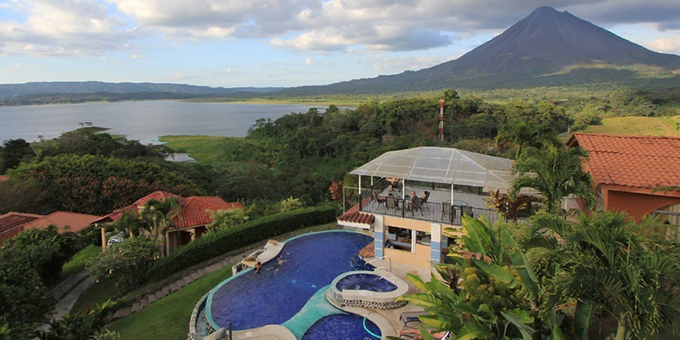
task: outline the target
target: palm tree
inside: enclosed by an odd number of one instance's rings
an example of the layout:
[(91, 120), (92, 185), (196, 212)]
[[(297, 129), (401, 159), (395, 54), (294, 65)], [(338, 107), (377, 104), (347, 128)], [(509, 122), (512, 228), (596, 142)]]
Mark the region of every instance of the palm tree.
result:
[(161, 256), (167, 255), (166, 242), (166, 231), (171, 227), (175, 226), (174, 219), (181, 209), (179, 199), (174, 196), (163, 201), (152, 199), (147, 202), (141, 213), (141, 215), (146, 222), (150, 232), (156, 240), (161, 240)]
[(519, 190), (523, 188), (532, 188), (538, 191), (542, 196), (542, 201), (547, 211), (554, 213), (559, 209), (559, 204), (563, 198), (572, 195), (584, 200), (589, 207), (594, 202), (594, 193), (592, 188), (590, 175), (582, 169), (582, 159), (587, 158), (587, 153), (581, 148), (572, 148), (566, 149), (552, 145), (546, 145), (543, 149), (532, 148), (528, 149), (525, 155), (516, 161), (513, 170), (521, 175), (513, 182), (513, 190)]
[(557, 135), (554, 129), (548, 126), (542, 126), (522, 121), (519, 121), (505, 125), (499, 132), (495, 139), (496, 147), (500, 153), (509, 145), (514, 145), (516, 148), (515, 159), (519, 159), (525, 150), (530, 147), (539, 148), (545, 145), (560, 145)]
[(131, 238), (139, 234), (141, 230), (146, 229), (146, 221), (144, 221), (138, 212), (134, 210), (129, 210), (127, 211), (123, 211), (121, 217), (113, 223), (114, 228), (126, 232)]
[(680, 322), (677, 318), (680, 312), (680, 295), (677, 290), (680, 279), (680, 253), (675, 246), (652, 241), (637, 233), (638, 226), (622, 213), (602, 212), (589, 217), (582, 215), (577, 223), (573, 225), (553, 215), (543, 214), (537, 216), (535, 228), (545, 234), (547, 230), (552, 231), (556, 237), (553, 244), (560, 263), (560, 272), (553, 281), (552, 298), (555, 302), (573, 299), (587, 303), (616, 319), (618, 324), (616, 335), (617, 340), (627, 338), (644, 338), (657, 335), (660, 329), (666, 326), (679, 326)]

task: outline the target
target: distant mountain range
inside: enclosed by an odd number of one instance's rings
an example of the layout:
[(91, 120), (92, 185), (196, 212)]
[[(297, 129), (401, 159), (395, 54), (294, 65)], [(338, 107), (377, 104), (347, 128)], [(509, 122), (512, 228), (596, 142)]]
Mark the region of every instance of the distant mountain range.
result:
[[(289, 88), (258, 88), (252, 87), (222, 88), (176, 84), (80, 82), (52, 82), (0, 85), (0, 98), (29, 97), (65, 94), (78, 95), (112, 93), (118, 95), (114, 98), (179, 98), (229, 96), (245, 97), (266, 94), (273, 96), (296, 96), (344, 93), (383, 93), (430, 90), (449, 88), (493, 89), (500, 88), (527, 88), (543, 86), (601, 84), (634, 84), (640, 87), (659, 85), (677, 86), (680, 82), (680, 75), (672, 74), (671, 70), (680, 69), (680, 56), (654, 52), (618, 36), (609, 31), (564, 11), (560, 12), (550, 7), (540, 7), (501, 34), (457, 59), (417, 71), (407, 71), (400, 74), (379, 76), (375, 78), (353, 80), (322, 86), (308, 86)], [(642, 69), (648, 73), (643, 77), (637, 73)], [(131, 97), (136, 93), (145, 93), (144, 97)], [(649, 76), (650, 72), (659, 76)]]
[(93, 81), (85, 82), (36, 82), (17, 84), (0, 84), (0, 98), (9, 98), (17, 96), (76, 94), (80, 95), (84, 94), (101, 93), (124, 94), (147, 93), (159, 93), (174, 94), (174, 97), (194, 97), (228, 95), (250, 95), (274, 92), (283, 89), (279, 87), (256, 88), (258, 87), (242, 87), (230, 88), (188, 85), (184, 84), (160, 83), (113, 83)]

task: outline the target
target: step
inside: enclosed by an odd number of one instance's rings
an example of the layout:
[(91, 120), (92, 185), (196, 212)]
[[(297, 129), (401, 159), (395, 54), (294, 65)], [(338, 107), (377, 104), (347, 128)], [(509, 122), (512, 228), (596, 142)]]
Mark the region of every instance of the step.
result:
[(154, 302), (158, 299), (156, 295), (157, 294), (151, 294), (146, 297), (147, 299), (148, 297), (149, 303), (150, 304)]
[(115, 313), (112, 318), (112, 320), (117, 320), (125, 317), (130, 314), (130, 307), (126, 307), (124, 308), (118, 309)]
[(208, 267), (207, 268), (209, 272), (213, 272), (220, 269), (224, 267), (224, 265), (220, 263), (216, 263)]
[(195, 280), (196, 280), (204, 275), (199, 272), (195, 272), (191, 274), (191, 277)]
[(203, 268), (197, 271), (197, 273), (201, 275), (201, 277), (206, 275), (210, 273), (210, 272), (207, 267), (205, 268)]
[(141, 304), (140, 302), (136, 302), (132, 304), (131, 310), (131, 314), (136, 312), (140, 310), (141, 308)]
[(188, 283), (182, 279), (183, 280), (179, 280), (175, 282), (175, 283), (179, 285), (180, 289), (181, 288), (187, 285)]
[(176, 283), (171, 283), (169, 286), (171, 290), (171, 292), (174, 292), (180, 289), (181, 288), (178, 283), (174, 282)]
[(169, 294), (164, 290), (160, 290), (156, 292), (154, 296), (155, 296), (156, 300), (162, 299), (163, 298)]
[(188, 276), (183, 277), (183, 280), (188, 283), (191, 283), (196, 280), (190, 275), (186, 275)]
[(141, 301), (140, 309), (142, 309), (146, 307), (150, 304), (148, 295), (147, 297), (144, 297)]

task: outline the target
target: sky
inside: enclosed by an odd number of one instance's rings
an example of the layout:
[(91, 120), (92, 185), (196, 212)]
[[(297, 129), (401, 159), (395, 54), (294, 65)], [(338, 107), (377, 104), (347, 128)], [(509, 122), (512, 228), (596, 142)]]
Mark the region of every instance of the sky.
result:
[(551, 6), (561, 11), (567, 11), (654, 51), (680, 54), (680, 1), (676, 0), (414, 0), (0, 0), (0, 83), (19, 83), (41, 81), (84, 81), (177, 83), (225, 87), (266, 86), (283, 87), (325, 84), (425, 68), (456, 58), (494, 37), (541, 6)]

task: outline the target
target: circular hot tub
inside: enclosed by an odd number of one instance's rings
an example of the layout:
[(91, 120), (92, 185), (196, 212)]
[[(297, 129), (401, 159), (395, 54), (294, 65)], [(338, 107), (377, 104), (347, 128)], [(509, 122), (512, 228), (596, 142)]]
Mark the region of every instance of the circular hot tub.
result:
[(384, 269), (380, 268), (373, 271), (354, 271), (345, 273), (339, 276), (332, 282), (327, 295), (328, 299), (342, 306), (367, 308), (376, 309), (392, 309), (401, 307), (408, 303), (404, 300), (398, 300), (399, 297), (407, 293), (408, 289), (407, 283), (392, 273)]
[(345, 276), (338, 280), (335, 286), (339, 291), (350, 290), (362, 290), (376, 292), (388, 292), (396, 290), (397, 286), (382, 276), (371, 273), (365, 273), (356, 273)]

